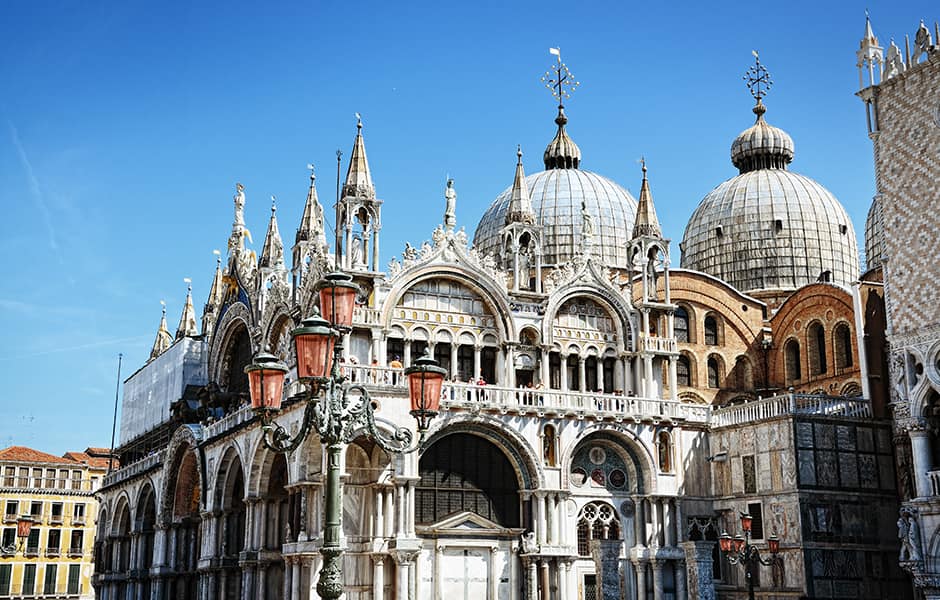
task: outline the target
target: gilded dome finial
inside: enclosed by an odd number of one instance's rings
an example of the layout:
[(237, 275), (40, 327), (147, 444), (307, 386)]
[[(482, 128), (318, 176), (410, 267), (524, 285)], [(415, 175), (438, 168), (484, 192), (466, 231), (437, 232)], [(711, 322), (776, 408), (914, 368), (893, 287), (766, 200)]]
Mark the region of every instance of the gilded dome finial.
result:
[(769, 71), (766, 68), (760, 61), (758, 50), (753, 50), (752, 53), (755, 59), (755, 64), (750, 67), (746, 72), (743, 78), (751, 94), (756, 99), (756, 104), (752, 111), (757, 115), (759, 120), (766, 111), (766, 107), (762, 104), (762, 99), (767, 95), (773, 84)]

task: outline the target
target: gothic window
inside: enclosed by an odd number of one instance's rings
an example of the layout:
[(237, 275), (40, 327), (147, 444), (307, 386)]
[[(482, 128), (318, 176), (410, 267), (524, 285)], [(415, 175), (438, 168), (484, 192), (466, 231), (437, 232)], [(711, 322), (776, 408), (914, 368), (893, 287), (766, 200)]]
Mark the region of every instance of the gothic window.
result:
[(689, 318), (687, 310), (684, 307), (680, 306), (676, 310), (674, 316), (674, 332), (677, 342), (683, 343), (687, 343), (690, 341), (689, 334)]
[(666, 473), (672, 472), (672, 456), (673, 452), (671, 436), (669, 432), (665, 431), (660, 431), (657, 437), (657, 446), (659, 467), (661, 472)]
[(834, 334), (834, 342), (836, 369), (843, 369), (852, 367), (853, 363), (851, 337), (851, 332), (849, 326), (845, 323), (840, 323), (835, 327)]
[(420, 481), (417, 485), (415, 502), (417, 523), (431, 524), (450, 514), (464, 510), (472, 511), (505, 527), (520, 527), (519, 488), (515, 470), (501, 450), (491, 443), (475, 435), (464, 433), (456, 433), (447, 436), (434, 443), (420, 459), (419, 468)]
[(785, 370), (786, 382), (789, 384), (801, 380), (801, 362), (799, 341), (792, 339), (785, 344)]
[(590, 556), (591, 550), (591, 541), (596, 540), (620, 540), (621, 530), (619, 519), (614, 507), (607, 503), (598, 501), (589, 503), (582, 508), (578, 518), (577, 535), (578, 556)]
[(704, 321), (704, 337), (706, 345), (718, 345), (718, 323), (715, 317), (709, 314)]
[(678, 356), (676, 368), (677, 370), (677, 384), (680, 386), (691, 386), (691, 371), (689, 358), (685, 355)]
[(718, 360), (714, 357), (709, 357), (707, 363), (708, 387), (717, 389), (719, 387), (720, 375), (720, 369)]
[(810, 366), (812, 375), (820, 375), (825, 374), (827, 370), (825, 345), (825, 332), (823, 327), (820, 323), (816, 322), (810, 326), (808, 333), (809, 355)]

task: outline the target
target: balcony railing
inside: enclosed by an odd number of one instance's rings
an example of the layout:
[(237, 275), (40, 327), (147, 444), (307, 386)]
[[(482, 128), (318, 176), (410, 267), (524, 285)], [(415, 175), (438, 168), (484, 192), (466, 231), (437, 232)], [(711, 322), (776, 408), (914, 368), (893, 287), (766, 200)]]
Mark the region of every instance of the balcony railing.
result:
[(704, 423), (708, 418), (709, 411), (707, 406), (657, 399), (650, 399), (610, 394), (587, 393), (549, 389), (513, 388), (487, 385), (483, 386), (459, 383), (445, 383), (442, 395), (442, 408), (449, 409), (487, 410), (504, 413), (569, 416), (577, 418), (592, 417), (598, 418), (629, 419), (636, 421), (675, 421), (679, 420)]
[(51, 514), (49, 518), (49, 523), (52, 524), (50, 525), (55, 524), (59, 525), (63, 523), (63, 516), (60, 514)]
[(47, 547), (45, 551), (46, 556), (52, 557), (56, 557), (60, 555), (60, 549), (57, 547)]
[(933, 496), (940, 496), (940, 470), (936, 470), (932, 471), (928, 471), (927, 474)]
[(341, 367), (341, 372), (348, 377), (350, 382), (365, 385), (407, 388), (407, 383), (403, 374), (403, 369), (397, 368), (383, 367), (372, 365), (358, 365), (350, 363), (344, 363)]
[(219, 419), (207, 424), (204, 429), (204, 435), (205, 439), (209, 439), (227, 431), (252, 419), (254, 416), (249, 404), (245, 404), (236, 410)]
[(83, 548), (80, 546), (76, 547), (70, 547), (68, 550), (68, 557), (78, 557), (83, 555)]
[(353, 313), (353, 325), (370, 326), (379, 325), (380, 321), (380, 313), (377, 309), (360, 306), (357, 306)]
[(678, 353), (677, 343), (674, 338), (666, 338), (654, 336), (645, 337), (641, 336), (640, 341), (641, 349), (646, 352), (659, 353)]
[(715, 410), (712, 414), (710, 422), (712, 426), (718, 427), (736, 425), (788, 415), (812, 415), (851, 418), (871, 418), (872, 414), (870, 402), (866, 399), (792, 393), (780, 395)]
[(27, 545), (25, 549), (24, 555), (29, 556), (38, 556), (40, 549), (38, 545), (32, 546)]
[(73, 516), (71, 520), (73, 526), (82, 526), (84, 525), (86, 521), (84, 516)]
[(161, 449), (135, 462), (120, 468), (105, 476), (104, 481), (105, 486), (112, 485), (142, 473), (163, 462), (165, 450)]
[(3, 523), (14, 523), (18, 520), (18, 515), (15, 513), (5, 513), (3, 517)]

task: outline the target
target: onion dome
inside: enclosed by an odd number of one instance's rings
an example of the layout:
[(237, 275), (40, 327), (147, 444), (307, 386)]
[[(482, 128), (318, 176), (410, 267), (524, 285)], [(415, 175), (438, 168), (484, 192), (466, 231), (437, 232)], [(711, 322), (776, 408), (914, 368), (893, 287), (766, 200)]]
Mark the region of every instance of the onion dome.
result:
[(873, 200), (867, 215), (864, 236), (866, 264), (866, 269), (871, 270), (882, 266), (882, 256), (885, 250), (884, 241), (884, 233), (882, 219), (882, 212), (880, 202), (877, 195)]
[(787, 166), (793, 158), (793, 141), (787, 133), (766, 123), (764, 119), (765, 108), (761, 100), (769, 86), (769, 77), (759, 62), (749, 71), (748, 84), (756, 100), (757, 123), (734, 139), (730, 155), (740, 174), (724, 182), (706, 195), (689, 219), (681, 245), (681, 267), (708, 273), (727, 282), (742, 292), (773, 290), (791, 291), (818, 280), (847, 286), (859, 276), (859, 257), (852, 223), (844, 208), (828, 190), (810, 178), (788, 171)]
[(543, 157), (545, 169), (577, 169), (581, 161), (581, 152), (579, 147), (567, 134), (565, 127), (568, 121), (564, 111), (564, 105), (558, 105), (558, 114), (555, 121), (558, 127), (556, 134), (545, 150)]
[(763, 119), (767, 108), (759, 101), (752, 111), (758, 116), (755, 124), (739, 134), (732, 144), (731, 149), (731, 155), (732, 163), (743, 173), (759, 169), (784, 169), (794, 158), (794, 144), (792, 138), (782, 129), (770, 125)]

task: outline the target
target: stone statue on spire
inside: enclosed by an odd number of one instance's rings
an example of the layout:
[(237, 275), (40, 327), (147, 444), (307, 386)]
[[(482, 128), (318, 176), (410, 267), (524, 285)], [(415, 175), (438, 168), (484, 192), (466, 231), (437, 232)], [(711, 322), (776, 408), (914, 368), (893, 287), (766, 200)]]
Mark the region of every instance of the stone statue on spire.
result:
[(245, 202), (244, 186), (240, 183), (236, 183), (236, 193), (233, 198), (235, 206), (235, 216), (234, 225), (244, 225), (244, 218), (243, 213)]
[(448, 232), (453, 231), (456, 224), (456, 215), (455, 213), (457, 194), (454, 188), (454, 181), (452, 178), (448, 178), (446, 183), (445, 196), (446, 203), (444, 217), (444, 223), (445, 228)]

